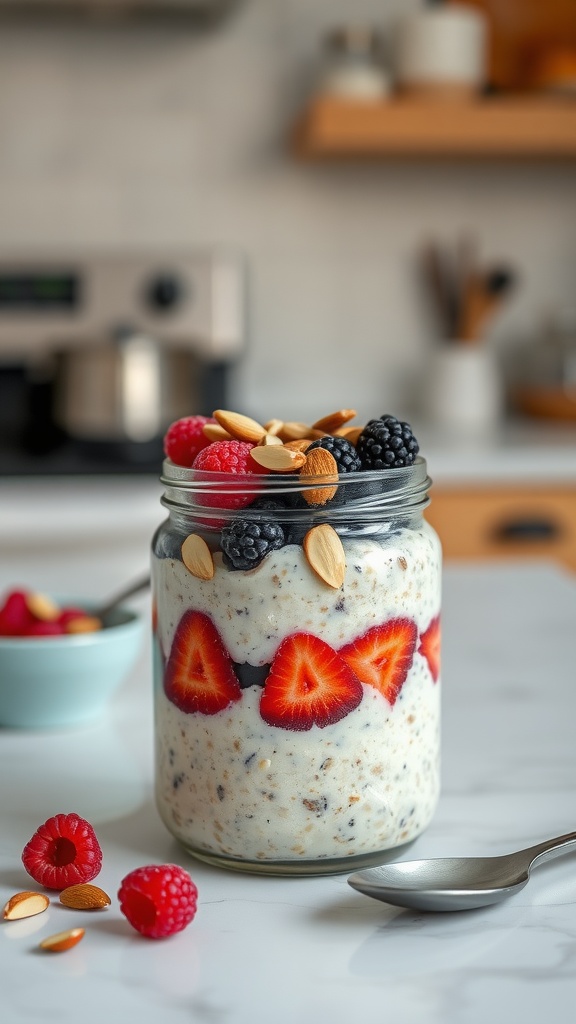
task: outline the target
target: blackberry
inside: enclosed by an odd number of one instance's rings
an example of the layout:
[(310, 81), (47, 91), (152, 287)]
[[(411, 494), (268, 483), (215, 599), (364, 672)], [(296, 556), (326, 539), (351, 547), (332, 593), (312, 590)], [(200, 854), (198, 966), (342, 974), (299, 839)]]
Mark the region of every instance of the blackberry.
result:
[(390, 415), (383, 415), (380, 419), (368, 421), (357, 441), (357, 449), (364, 470), (378, 470), (412, 465), (419, 450), (419, 445), (412, 432), (410, 425)]
[(362, 466), (360, 458), (354, 446), (346, 438), (337, 436), (327, 436), (312, 442), (308, 447), (307, 451), (317, 448), (322, 448), (330, 452), (333, 456), (337, 464), (339, 473), (349, 473), (361, 470)]
[(271, 521), (258, 517), (250, 518), (250, 509), (275, 512), (284, 510), (285, 506), (279, 502), (269, 499), (259, 499), (224, 526), (221, 532), (221, 545), (224, 562), (229, 569), (246, 570), (256, 567), (270, 551), (279, 549), (286, 544), (285, 528), (277, 521)]

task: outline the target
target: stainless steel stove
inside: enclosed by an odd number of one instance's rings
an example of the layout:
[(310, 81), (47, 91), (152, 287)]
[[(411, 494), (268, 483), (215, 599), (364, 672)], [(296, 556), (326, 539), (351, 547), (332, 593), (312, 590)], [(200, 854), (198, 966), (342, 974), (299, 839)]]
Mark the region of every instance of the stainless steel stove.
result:
[(174, 419), (194, 412), (208, 414), (216, 407), (229, 404), (230, 371), (245, 350), (244, 265), (239, 255), (221, 252), (203, 251), (174, 253), (29, 256), (13, 259), (0, 255), (0, 474), (159, 471), (164, 428)]

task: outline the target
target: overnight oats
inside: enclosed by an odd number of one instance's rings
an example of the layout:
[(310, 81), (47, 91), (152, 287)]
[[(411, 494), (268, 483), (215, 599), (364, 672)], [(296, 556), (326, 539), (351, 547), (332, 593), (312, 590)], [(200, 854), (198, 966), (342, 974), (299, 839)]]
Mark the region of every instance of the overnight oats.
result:
[(439, 796), (440, 700), (439, 668), (441, 551), (437, 535), (423, 517), (430, 479), (409, 426), (388, 415), (354, 428), (352, 410), (342, 410), (311, 425), (274, 421), (264, 424), (220, 409), (209, 419), (193, 416), (174, 423), (166, 435), (162, 501), (170, 516), (157, 532), (153, 542), (154, 666), (157, 808), (166, 827), (193, 855), (215, 864), (262, 873), (325, 874), (373, 864), (416, 838), (430, 822)]

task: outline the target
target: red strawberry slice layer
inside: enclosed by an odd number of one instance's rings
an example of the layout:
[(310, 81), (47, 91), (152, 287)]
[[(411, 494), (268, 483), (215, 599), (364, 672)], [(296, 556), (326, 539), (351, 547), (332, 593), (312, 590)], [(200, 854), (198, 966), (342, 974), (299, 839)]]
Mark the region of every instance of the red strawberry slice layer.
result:
[(223, 710), (241, 697), (241, 689), (233, 669), (231, 660), (211, 619), (205, 614), (191, 610), (184, 614), (176, 630), (164, 676), (164, 690), (169, 700), (185, 713), (200, 713), (211, 715)]
[(340, 656), (326, 642), (309, 633), (296, 633), (286, 638), (280, 645), (273, 660), (260, 702), (260, 714), (268, 724), (293, 731), (307, 731), (314, 725), (323, 728), (342, 719), (359, 705), (363, 696), (362, 686)]
[(430, 672), (434, 681), (437, 682), (440, 674), (440, 664), (441, 630), (440, 617), (439, 615), (432, 619), (425, 632), (422, 634), (418, 652), (426, 658)]
[(405, 681), (413, 660), (417, 637), (417, 628), (414, 621), (406, 617), (399, 617), (369, 629), (365, 634), (343, 647), (339, 653), (359, 680), (378, 689), (389, 703), (393, 707)]

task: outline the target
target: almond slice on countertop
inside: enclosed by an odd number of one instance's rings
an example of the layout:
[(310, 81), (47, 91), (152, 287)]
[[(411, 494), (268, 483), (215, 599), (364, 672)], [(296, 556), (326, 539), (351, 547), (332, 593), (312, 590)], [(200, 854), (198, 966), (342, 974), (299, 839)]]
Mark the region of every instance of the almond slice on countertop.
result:
[(213, 416), (224, 429), (235, 439), (248, 442), (257, 443), (266, 432), (265, 428), (255, 420), (247, 416), (232, 411), (219, 409), (214, 411)]
[(32, 891), (23, 891), (13, 895), (4, 906), (3, 913), (4, 920), (16, 920), (34, 916), (43, 912), (48, 908), (50, 901), (48, 897), (44, 894)]
[(342, 426), (357, 415), (356, 410), (350, 409), (340, 409), (319, 419), (313, 424), (313, 428), (323, 430), (327, 433), (333, 433)]
[(346, 438), (351, 444), (356, 445), (359, 437), (363, 430), (363, 426), (355, 426), (347, 427), (345, 426), (334, 431), (335, 436), (340, 436)]
[(232, 435), (219, 424), (217, 423), (207, 423), (202, 428), (202, 432), (206, 438), (211, 441), (230, 440)]
[(111, 900), (107, 893), (98, 886), (87, 883), (79, 883), (70, 886), (61, 891), (59, 898), (61, 903), (68, 908), (79, 910), (97, 910), (102, 909), (111, 904)]
[(257, 446), (251, 450), (250, 455), (252, 459), (264, 468), (274, 472), (287, 472), (296, 471), (302, 467), (306, 461), (306, 455), (300, 451), (295, 451), (283, 445)]
[(83, 937), (85, 933), (85, 928), (78, 927), (57, 933), (47, 937), (39, 943), (40, 948), (47, 951), (56, 952), (61, 952), (69, 949), (76, 945)]
[(183, 563), (191, 574), (202, 580), (209, 580), (213, 578), (214, 574), (214, 565), (211, 551), (206, 542), (200, 535), (193, 533), (186, 537), (181, 546), (181, 552)]
[(345, 554), (341, 540), (333, 527), (325, 523), (317, 526), (308, 531), (304, 538), (303, 543), (304, 552), (311, 567), (320, 578), (334, 589), (339, 589), (344, 582), (346, 566)]
[(26, 593), (25, 602), (30, 613), (37, 619), (44, 621), (55, 621), (59, 617), (61, 610), (59, 606), (48, 596), (42, 593), (36, 592)]
[(265, 433), (258, 443), (259, 446), (279, 446), (283, 444), (282, 440), (275, 434), (269, 433)]
[[(309, 505), (323, 505), (333, 498), (337, 491), (338, 475), (338, 467), (333, 455), (327, 450), (323, 448), (315, 448), (306, 452), (306, 461), (299, 474), (301, 482), (306, 484), (308, 480), (316, 482), (320, 485), (316, 487), (307, 487), (302, 490), (302, 496)], [(317, 478), (324, 478), (325, 482), (322, 486)]]

